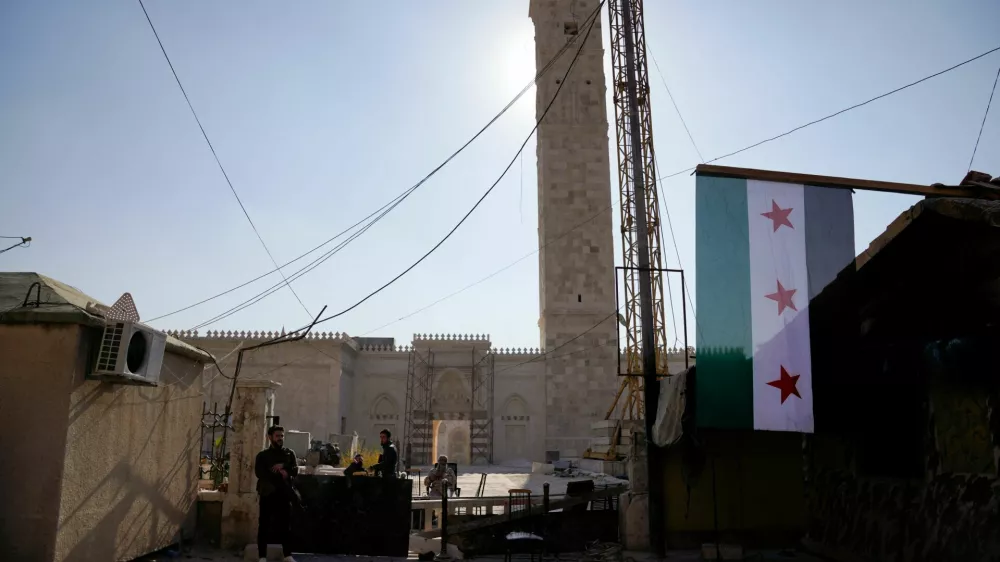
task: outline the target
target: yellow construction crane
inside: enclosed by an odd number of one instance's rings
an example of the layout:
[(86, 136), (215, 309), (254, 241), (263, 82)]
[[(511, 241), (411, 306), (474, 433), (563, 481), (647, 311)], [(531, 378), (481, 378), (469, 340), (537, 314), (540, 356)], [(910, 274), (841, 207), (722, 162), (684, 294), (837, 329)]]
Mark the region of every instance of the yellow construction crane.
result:
[[(645, 420), (642, 346), (643, 332), (640, 295), (646, 285), (652, 305), (652, 322), (657, 375), (667, 374), (667, 341), (661, 247), (661, 235), (652, 126), (642, 0), (608, 0), (612, 69), (612, 82), (617, 146), (623, 261), (624, 309), (618, 318), (626, 333), (625, 350), (625, 372), (611, 406), (606, 415), (605, 420)], [(618, 457), (617, 447), (622, 425), (618, 423), (607, 453), (586, 452), (587, 457), (612, 460)], [(646, 248), (642, 248), (638, 212), (645, 214)], [(648, 265), (642, 264), (641, 250), (646, 250)], [(637, 194), (637, 180), (641, 185), (642, 194)], [(629, 72), (635, 72), (630, 85)], [(630, 97), (629, 87), (636, 89)]]

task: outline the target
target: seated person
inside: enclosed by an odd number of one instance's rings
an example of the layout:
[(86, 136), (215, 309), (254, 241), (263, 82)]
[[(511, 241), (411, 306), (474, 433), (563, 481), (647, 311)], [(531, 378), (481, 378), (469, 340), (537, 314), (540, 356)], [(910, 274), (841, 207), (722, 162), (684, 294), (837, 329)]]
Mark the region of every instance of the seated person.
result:
[(424, 482), (425, 486), (430, 488), (429, 495), (432, 497), (442, 497), (443, 487), (444, 483), (447, 483), (448, 488), (453, 490), (457, 484), (457, 479), (454, 473), (448, 466), (448, 457), (443, 455), (439, 457), (438, 462), (434, 469), (429, 473)]
[(359, 453), (355, 455), (352, 463), (344, 470), (344, 476), (351, 476), (357, 472), (365, 472), (365, 469), (363, 465), (363, 456)]

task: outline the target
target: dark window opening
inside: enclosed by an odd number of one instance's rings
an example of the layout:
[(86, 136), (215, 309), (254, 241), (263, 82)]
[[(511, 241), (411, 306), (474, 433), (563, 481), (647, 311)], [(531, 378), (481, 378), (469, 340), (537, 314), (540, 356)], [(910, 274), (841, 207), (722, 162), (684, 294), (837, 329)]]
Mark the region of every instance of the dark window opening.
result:
[(582, 303), (582, 295), (580, 294), (578, 294), (578, 302)]
[(574, 36), (578, 34), (578, 24), (575, 22), (568, 22), (564, 24), (564, 34), (567, 35), (574, 35)]

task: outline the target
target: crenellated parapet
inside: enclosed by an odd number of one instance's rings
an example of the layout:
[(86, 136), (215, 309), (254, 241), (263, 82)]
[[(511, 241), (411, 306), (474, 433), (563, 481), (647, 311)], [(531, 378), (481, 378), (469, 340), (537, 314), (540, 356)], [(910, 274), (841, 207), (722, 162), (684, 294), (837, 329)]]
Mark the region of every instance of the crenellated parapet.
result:
[[(231, 340), (264, 341), (287, 335), (283, 328), (281, 331), (237, 331), (211, 330), (201, 333), (197, 330), (166, 330), (166, 334), (182, 340), (201, 339)], [(302, 339), (352, 342), (352, 338), (347, 333), (333, 332), (312, 331)]]
[(486, 342), (490, 341), (490, 334), (413, 334), (413, 341), (432, 342)]
[(400, 345), (399, 346), (393, 345), (363, 345), (358, 348), (360, 352), (385, 353), (396, 353), (407, 354), (413, 351), (413, 346), (407, 345), (406, 346)]
[(522, 356), (539, 355), (544, 352), (538, 348), (493, 348), (490, 352), (497, 356)]

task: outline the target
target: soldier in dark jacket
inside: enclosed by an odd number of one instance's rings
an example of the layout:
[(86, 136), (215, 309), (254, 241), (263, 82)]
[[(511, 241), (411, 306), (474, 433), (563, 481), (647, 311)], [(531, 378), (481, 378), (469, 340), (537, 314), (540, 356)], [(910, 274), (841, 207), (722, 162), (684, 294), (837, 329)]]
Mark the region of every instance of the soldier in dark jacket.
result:
[(289, 541), (291, 522), (291, 509), (294, 492), (290, 482), (298, 473), (295, 453), (283, 446), (284, 429), (280, 426), (273, 426), (268, 429), (269, 447), (256, 455), (254, 471), (258, 479), (257, 488), (260, 498), (260, 514), (258, 530), (258, 556), (261, 561), (266, 560), (269, 538), (282, 545), (285, 562), (293, 562)]
[(391, 440), (391, 432), (387, 429), (383, 429), (380, 433), (380, 440), (383, 451), (379, 458), (376, 470), (382, 478), (391, 479), (396, 478), (396, 473), (398, 461), (398, 454), (396, 449)]

